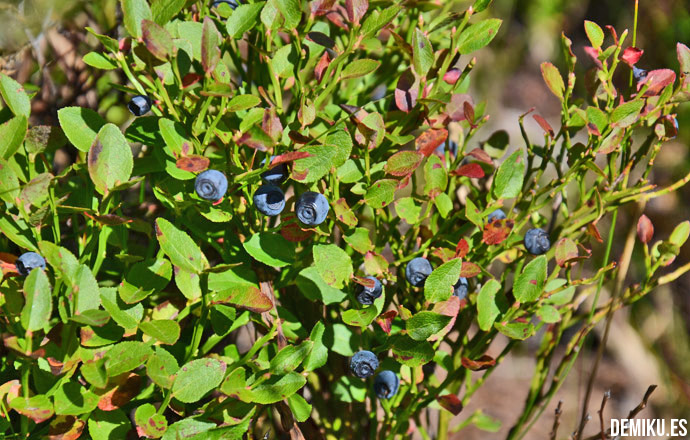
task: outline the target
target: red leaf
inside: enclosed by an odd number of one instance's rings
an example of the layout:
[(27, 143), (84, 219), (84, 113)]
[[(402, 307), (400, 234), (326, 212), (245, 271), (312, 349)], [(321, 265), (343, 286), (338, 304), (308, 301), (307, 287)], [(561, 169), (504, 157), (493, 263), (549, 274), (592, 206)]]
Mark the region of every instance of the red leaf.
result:
[(311, 157), (311, 154), (305, 151), (294, 151), (288, 152), (274, 157), (270, 164), (270, 168), (272, 168), (283, 163), (288, 163), (300, 159)]
[(354, 282), (363, 286), (370, 289), (373, 289), (375, 285), (375, 281), (368, 278), (360, 277), (354, 277), (352, 278), (353, 282)]
[(294, 142), (298, 144), (306, 144), (314, 140), (310, 137), (304, 135), (295, 130), (290, 130), (288, 134), (289, 138)]
[(481, 271), (481, 269), (477, 264), (466, 261), (463, 261), (461, 268), (460, 277), (469, 278), (477, 276)]
[(82, 434), (86, 424), (85, 420), (78, 419), (74, 416), (65, 416), (61, 415), (52, 420), (50, 424), (47, 439), (50, 440), (77, 440)]
[(460, 309), (461, 300), (455, 296), (451, 296), (448, 300), (441, 302), (435, 304), (432, 312), (451, 317), (450, 321), (442, 330), (428, 339), (431, 341), (443, 339), (446, 334), (451, 331), (453, 327)]
[(446, 107), (446, 111), (453, 121), (461, 121), (466, 119), (465, 112), (465, 104), (466, 102), (473, 106), (473, 100), (471, 96), (467, 94), (453, 94), (450, 102)]
[(587, 225), (587, 230), (588, 234), (595, 238), (598, 242), (603, 243), (603, 240), (597, 228), (595, 223), (591, 223)]
[(485, 176), (485, 172), (479, 164), (475, 163), (466, 164), (451, 172), (452, 175), (469, 177), (472, 178), (482, 178)]
[(641, 81), (637, 84), (637, 90), (639, 91), (644, 85), (649, 85), (644, 95), (646, 97), (654, 96), (660, 94), (665, 87), (675, 82), (676, 73), (669, 69), (656, 69), (658, 70), (649, 71), (645, 79)]
[(476, 148), (469, 152), (464, 155), (467, 156), (473, 157), (481, 162), (483, 162), (493, 166), (493, 161), (489, 155), (485, 152), (479, 148)]
[(190, 155), (181, 157), (176, 161), (176, 167), (182, 170), (190, 172), (200, 172), (206, 170), (210, 164), (210, 160), (206, 157), (198, 155)]
[(345, 5), (348, 17), (350, 21), (356, 25), (359, 25), (361, 19), (366, 13), (368, 9), (369, 5), (368, 0), (346, 0)]
[(611, 34), (614, 40), (615, 45), (618, 45), (618, 36), (616, 31), (614, 27), (610, 25), (605, 25), (605, 27)]
[(182, 78), (182, 82), (183, 88), (187, 88), (201, 80), (201, 76), (199, 74), (193, 73), (188, 73)]
[(311, 237), (314, 232), (310, 230), (303, 230), (299, 225), (296, 219), (295, 214), (291, 213), (281, 216), (281, 221), (282, 219), (280, 233), (283, 237), (289, 241), (294, 242), (300, 242), (305, 240)]
[(313, 15), (318, 16), (324, 15), (330, 11), (334, 4), (336, 0), (313, 0), (310, 4), (310, 10)]
[(478, 371), (487, 369), (495, 365), (496, 363), (495, 359), (490, 356), (485, 354), (476, 360), (472, 360), (466, 357), (462, 357), (461, 361), (463, 366), (464, 367), (472, 371)]
[(328, 54), (325, 50), (324, 52), (314, 69), (314, 73), (318, 83), (320, 83), (327, 68), (331, 60)]
[(268, 135), (275, 141), (277, 141), (281, 138), (283, 130), (282, 124), (276, 113), (274, 106), (264, 112), (262, 123), (262, 130)]
[(430, 129), (421, 134), (415, 141), (417, 150), (427, 157), (431, 155), (435, 149), (446, 141), (448, 136), (448, 131), (445, 129)]
[(514, 221), (507, 219), (500, 219), (484, 225), (482, 242), (488, 245), (499, 244), (507, 238), (511, 231), (514, 225)]
[(463, 114), (465, 119), (469, 122), (471, 126), (474, 126), (475, 114), (474, 109), (472, 105), (469, 101), (464, 101), (463, 104)]
[(344, 20), (347, 13), (346, 9), (342, 5), (338, 4), (330, 11), (325, 14), (328, 20), (338, 27), (346, 31), (349, 31), (349, 27)]
[(435, 398), (442, 407), (450, 412), (454, 415), (458, 415), (462, 411), (463, 407), (462, 403), (458, 397), (454, 394), (445, 395)]
[(447, 83), (451, 85), (454, 85), (458, 80), (461, 74), (462, 73), (460, 69), (458, 69), (452, 68), (454, 69), (449, 69), (444, 75), (443, 80)]
[(590, 46), (585, 46), (584, 49), (585, 53), (590, 57), (597, 67), (601, 69), (603, 67), (602, 63), (598, 58), (599, 52), (600, 54), (600, 49), (596, 49)]
[(464, 258), (467, 254), (469, 251), (469, 246), (467, 242), (464, 238), (461, 238), (458, 243), (456, 247), (455, 256), (457, 258)]
[(123, 407), (133, 399), (139, 393), (141, 385), (141, 376), (131, 373), (126, 373), (112, 379), (113, 383), (112, 387), (105, 390), (100, 390), (96, 392), (100, 396), (98, 404), (98, 408), (104, 411), (111, 411)]
[(532, 116), (535, 120), (540, 126), (544, 131), (546, 133), (551, 137), (553, 138), (554, 136), (554, 131), (552, 127), (550, 125), (542, 116), (536, 114)]
[(399, 314), (396, 310), (390, 310), (385, 312), (379, 316), (376, 320), (377, 323), (386, 334), (390, 334), (393, 319)]
[(419, 93), (418, 83), (411, 70), (407, 69), (399, 78), (397, 84), (394, 94), (395, 94), (395, 102), (398, 109), (406, 113), (416, 106), (417, 97)]
[(622, 61), (632, 68), (639, 60), (643, 54), (644, 51), (638, 48), (634, 47), (627, 47), (624, 51), (620, 58)]
[(648, 243), (652, 239), (654, 232), (654, 227), (652, 222), (647, 216), (643, 214), (639, 219), (637, 225), (637, 233), (638, 237), (642, 243)]

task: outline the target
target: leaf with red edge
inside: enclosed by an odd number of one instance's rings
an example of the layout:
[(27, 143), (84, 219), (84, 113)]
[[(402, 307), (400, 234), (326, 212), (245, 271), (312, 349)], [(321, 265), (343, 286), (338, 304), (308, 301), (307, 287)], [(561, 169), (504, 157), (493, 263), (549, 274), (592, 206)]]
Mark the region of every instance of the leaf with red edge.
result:
[(262, 130), (268, 135), (275, 141), (277, 141), (282, 137), (283, 127), (274, 107), (265, 110), (264, 116), (262, 122)]
[(270, 167), (271, 168), (284, 163), (288, 163), (296, 160), (305, 158), (312, 157), (311, 153), (304, 151), (292, 151), (276, 156), (271, 160)]
[(353, 282), (354, 282), (367, 288), (372, 289), (373, 289), (375, 285), (375, 281), (371, 279), (362, 277), (352, 277)]
[(364, 264), (365, 268), (365, 272), (372, 276), (382, 275), (388, 272), (389, 262), (381, 255), (373, 252), (369, 252), (365, 255)]
[(656, 69), (648, 72), (644, 80), (639, 82), (637, 85), (638, 92), (644, 86), (649, 86), (643, 96), (647, 97), (654, 96), (660, 94), (666, 86), (673, 84), (676, 78), (675, 72), (669, 69)]
[(349, 206), (344, 198), (341, 198), (333, 204), (334, 211), (336, 218), (343, 223), (348, 226), (353, 227), (357, 225), (358, 221), (356, 216)]
[(345, 6), (347, 14), (349, 20), (356, 25), (359, 25), (361, 19), (366, 13), (368, 9), (369, 5), (368, 0), (345, 0)]
[(294, 142), (298, 144), (306, 144), (314, 140), (312, 138), (304, 135), (295, 130), (290, 130), (288, 133), (289, 138)]
[(333, 9), (325, 14), (327, 19), (332, 23), (341, 29), (349, 32), (349, 25), (345, 21), (347, 13), (346, 9), (343, 5), (337, 4)]
[(451, 175), (468, 177), (471, 178), (482, 178), (486, 175), (483, 169), (479, 164), (475, 163), (470, 163), (461, 166), (457, 169), (451, 172)]
[(598, 242), (603, 243), (603, 240), (597, 228), (595, 223), (589, 223), (587, 226), (587, 230), (588, 234), (595, 238)]
[(450, 101), (446, 107), (446, 111), (449, 117), (454, 121), (458, 122), (466, 119), (465, 112), (465, 103), (469, 103), (473, 107), (473, 100), (471, 96), (467, 94), (453, 94)]
[(386, 334), (390, 334), (392, 326), (392, 321), (398, 314), (397, 310), (390, 310), (385, 312), (379, 316), (376, 320), (376, 322)]
[(419, 91), (419, 84), (411, 69), (404, 71), (398, 80), (394, 94), (395, 98), (395, 102), (398, 109), (406, 113), (408, 113), (416, 104)]
[(198, 155), (190, 155), (181, 157), (176, 161), (176, 167), (180, 169), (185, 171), (197, 173), (206, 170), (210, 164), (210, 160), (206, 157)]
[(647, 216), (643, 214), (639, 219), (637, 225), (637, 233), (638, 237), (641, 242), (646, 244), (652, 239), (654, 232), (654, 227), (652, 222)]
[(99, 397), (98, 408), (104, 411), (111, 411), (124, 406), (132, 400), (139, 393), (141, 386), (141, 376), (133, 373), (125, 373), (110, 380), (110, 386), (103, 390), (96, 390), (95, 392)]
[(460, 310), (461, 301), (457, 296), (452, 296), (447, 300), (435, 304), (432, 312), (452, 318), (444, 328), (427, 339), (430, 341), (441, 340), (452, 330), (458, 314)]
[(202, 66), (207, 75), (214, 70), (220, 60), (221, 53), (219, 48), (220, 36), (214, 22), (210, 17), (206, 16), (203, 21), (201, 41), (201, 56)]
[(553, 129), (547, 121), (541, 116), (537, 114), (533, 115), (533, 117), (536, 122), (537, 122), (547, 135), (548, 134), (552, 139), (554, 136), (554, 131)]
[(460, 277), (469, 278), (477, 276), (481, 271), (480, 267), (474, 263), (467, 261), (463, 261), (460, 274)]
[(327, 68), (331, 61), (328, 52), (324, 51), (319, 61), (314, 69), (314, 75), (318, 83), (320, 83)]
[(294, 213), (289, 213), (282, 216), (282, 219), (280, 233), (285, 239), (291, 242), (301, 242), (311, 237), (315, 233), (311, 230), (303, 230), (300, 226)]
[(474, 109), (472, 105), (469, 101), (465, 101), (464, 103), (463, 101), (463, 113), (465, 118), (469, 123), (472, 127), (475, 127), (474, 122), (475, 118), (475, 114)]
[(453, 415), (457, 415), (463, 410), (463, 405), (460, 399), (456, 395), (452, 394), (447, 394), (449, 395), (444, 395), (436, 398), (441, 407), (452, 413)]
[(460, 77), (462, 72), (461, 70), (456, 68), (452, 68), (447, 71), (444, 75), (443, 80), (447, 83), (451, 85), (453, 85), (457, 82)]
[(167, 58), (174, 53), (174, 47), (172, 38), (165, 28), (150, 20), (142, 20), (141, 24), (142, 28), (142, 39), (148, 50), (155, 57), (162, 61), (167, 61)]
[(75, 440), (81, 437), (84, 430), (86, 423), (84, 420), (79, 419), (74, 416), (65, 416), (61, 415), (52, 420), (50, 424), (48, 433), (47, 440)]
[(603, 66), (602, 63), (599, 59), (598, 57), (601, 51), (590, 46), (585, 46), (584, 49), (585, 52), (600, 70)]
[(565, 237), (558, 241), (555, 247), (555, 258), (557, 263), (560, 267), (564, 267), (570, 263), (578, 259), (579, 255), (576, 243), (572, 239)]
[(564, 96), (565, 86), (563, 79), (559, 71), (552, 63), (548, 62), (541, 63), (541, 70), (543, 78), (546, 84), (551, 91), (559, 100), (563, 100)]
[(9, 407), (26, 417), (31, 418), (35, 423), (40, 423), (51, 418), (54, 414), (53, 405), (49, 398), (45, 395), (36, 395), (31, 397), (17, 397), (9, 401)]
[(400, 177), (408, 175), (414, 172), (420, 164), (423, 159), (423, 155), (416, 151), (399, 151), (390, 157), (387, 161), (383, 169), (389, 174)]
[(310, 4), (310, 9), (312, 14), (316, 16), (326, 15), (332, 8), (336, 0), (312, 0)]
[(273, 303), (272, 299), (253, 284), (237, 283), (230, 288), (225, 290), (213, 293), (211, 304), (228, 304), (238, 308), (245, 309), (257, 313), (263, 313), (273, 308)]
[(465, 154), (466, 158), (467, 156), (472, 157), (480, 161), (493, 166), (493, 161), (489, 155), (486, 152), (479, 148), (476, 148), (471, 151)]
[(476, 360), (472, 360), (466, 357), (462, 357), (461, 361), (463, 366), (464, 367), (472, 371), (478, 371), (485, 370), (497, 364), (496, 363), (495, 359), (490, 356), (485, 354)]
[(187, 88), (195, 84), (200, 81), (202, 77), (199, 74), (195, 73), (187, 73), (182, 79), (182, 84), (183, 88)]
[(467, 242), (464, 238), (461, 238), (458, 243), (456, 247), (455, 256), (455, 258), (464, 258), (467, 254), (469, 251), (469, 246)]
[(487, 224), (484, 226), (482, 242), (488, 245), (499, 244), (507, 238), (511, 231), (514, 225), (513, 221), (509, 219), (500, 219)]
[(425, 156), (430, 156), (434, 151), (438, 147), (446, 141), (448, 137), (448, 131), (445, 129), (429, 129), (420, 135), (415, 141), (417, 150)]
[(623, 52), (620, 58), (623, 62), (632, 68), (640, 59), (644, 52), (643, 50), (635, 47), (627, 47)]

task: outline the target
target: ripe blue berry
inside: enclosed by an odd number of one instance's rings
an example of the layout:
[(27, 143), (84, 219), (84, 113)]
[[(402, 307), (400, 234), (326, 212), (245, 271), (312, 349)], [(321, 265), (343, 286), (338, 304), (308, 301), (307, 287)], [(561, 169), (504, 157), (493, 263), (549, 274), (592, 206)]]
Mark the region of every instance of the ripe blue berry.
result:
[[(267, 183), (277, 185), (283, 183), (288, 177), (288, 169), (286, 163), (282, 163), (264, 172), (261, 176), (263, 180)], [(271, 162), (275, 156), (271, 156), (270, 158)], [(266, 162), (265, 158), (262, 164), (263, 166)]]
[(325, 196), (319, 193), (309, 191), (302, 194), (296, 204), (295, 209), (296, 215), (301, 222), (308, 226), (315, 226), (324, 222), (329, 212), (329, 203)]
[(453, 295), (457, 297), (461, 300), (465, 298), (468, 294), (469, 286), (467, 279), (463, 277), (460, 277), (458, 281), (454, 286), (454, 291)]
[(213, 9), (218, 7), (223, 3), (227, 4), (231, 9), (235, 10), (241, 2), (240, 0), (215, 0), (212, 4)]
[(132, 98), (128, 104), (128, 108), (133, 115), (138, 117), (142, 116), (150, 111), (152, 104), (150, 98), (144, 95), (137, 95)]
[(221, 172), (217, 170), (206, 170), (197, 176), (195, 183), (195, 189), (198, 196), (206, 200), (213, 201), (219, 201), (225, 194), (227, 192), (228, 184), (226, 176)]
[(416, 257), (407, 264), (405, 273), (408, 281), (411, 284), (416, 287), (422, 287), (424, 284), (426, 279), (431, 273), (433, 269), (430, 263), (427, 259), (420, 257)]
[(283, 191), (279, 187), (272, 185), (262, 185), (253, 195), (254, 206), (263, 214), (269, 216), (275, 216), (281, 213), (285, 206), (285, 199)]
[(636, 82), (639, 82), (645, 79), (647, 75), (647, 71), (633, 66), (633, 76)]
[(397, 393), (400, 383), (399, 377), (391, 370), (384, 370), (377, 374), (374, 380), (374, 388), (375, 392), (380, 399), (390, 399)]
[(370, 276), (366, 279), (373, 280), (375, 284), (373, 288), (369, 288), (358, 284), (358, 290), (356, 296), (358, 302), (364, 305), (370, 305), (374, 303), (374, 301), (382, 295), (382, 285), (380, 281), (374, 277)]
[(46, 261), (42, 256), (37, 253), (33, 252), (28, 252), (23, 254), (17, 259), (15, 263), (17, 272), (23, 276), (27, 276), (32, 270), (36, 268), (45, 269), (46, 265)]
[(524, 244), (527, 251), (534, 255), (540, 255), (546, 253), (550, 248), (551, 244), (547, 233), (543, 230), (538, 228), (534, 228), (527, 231), (524, 238)]
[(488, 223), (491, 223), (495, 220), (499, 220), (506, 219), (506, 214), (500, 209), (498, 209), (489, 214), (487, 219)]
[(451, 140), (447, 140), (447, 141), (437, 147), (435, 151), (436, 154), (443, 155), (446, 148), (448, 148), (452, 155), (452, 156), (456, 156), (457, 154), (458, 148), (458, 144), (455, 142)]
[(364, 379), (373, 375), (378, 367), (379, 366), (379, 362), (376, 356), (372, 351), (362, 350), (354, 354), (350, 361), (350, 369), (355, 376)]

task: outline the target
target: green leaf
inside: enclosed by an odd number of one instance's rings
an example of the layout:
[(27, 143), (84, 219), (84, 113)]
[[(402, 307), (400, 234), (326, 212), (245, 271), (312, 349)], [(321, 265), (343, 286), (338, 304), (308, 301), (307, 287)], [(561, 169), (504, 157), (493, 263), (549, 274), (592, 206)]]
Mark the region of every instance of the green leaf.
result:
[(366, 59), (358, 59), (346, 65), (341, 74), (341, 80), (344, 80), (354, 78), (358, 78), (369, 74), (375, 71), (379, 67), (381, 63), (375, 60), (364, 58)]
[(52, 311), (52, 291), (50, 282), (44, 270), (37, 269), (31, 271), (24, 281), (23, 289), (25, 300), (25, 304), (21, 314), (21, 325), (28, 331), (36, 331), (41, 329), (48, 325)]
[(365, 228), (358, 227), (353, 230), (350, 234), (343, 237), (346, 243), (358, 252), (362, 254), (365, 254), (370, 251), (373, 251), (374, 247), (369, 236), (369, 230)]
[(96, 52), (90, 52), (83, 56), (84, 63), (88, 65), (99, 69), (106, 70), (112, 70), (118, 68), (117, 63), (112, 60), (108, 57), (100, 53)]
[(198, 440), (209, 439), (209, 430), (216, 427), (215, 423), (192, 418), (190, 417), (181, 420), (169, 426), (162, 440)]
[(157, 414), (156, 407), (150, 403), (146, 403), (136, 409), (134, 417), (137, 428), (137, 432), (148, 438), (158, 438), (164, 435), (167, 428), (167, 421), (165, 416)]
[(41, 173), (24, 186), (20, 193), (19, 200), (26, 206), (30, 205), (38, 207), (48, 198), (48, 192), (53, 176), (49, 173)]
[(679, 247), (683, 245), (687, 240), (690, 235), (690, 221), (684, 221), (676, 226), (669, 237), (669, 242), (674, 245)]
[(515, 298), (522, 303), (535, 302), (540, 296), (543, 291), (547, 275), (547, 260), (545, 255), (541, 255), (526, 265), (522, 272), (515, 281), (513, 290)]
[(512, 154), (502, 163), (497, 172), (492, 185), (492, 194), (498, 199), (507, 199), (516, 197), (521, 193), (524, 176), (525, 165), (522, 156), (522, 151), (518, 150)]
[(416, 341), (424, 341), (433, 335), (444, 329), (451, 319), (450, 316), (443, 315), (429, 311), (421, 311), (409, 318), (406, 322), (406, 328), (409, 336)]
[(305, 422), (309, 417), (311, 413), (312, 409), (312, 405), (307, 402), (300, 394), (294, 394), (288, 398), (288, 404), (293, 414), (298, 422)]
[(179, 338), (181, 329), (178, 323), (172, 320), (155, 320), (151, 321), (142, 322), (139, 326), (143, 333), (160, 341), (161, 343), (171, 345), (175, 344)]
[(201, 48), (201, 58), (203, 70), (207, 75), (214, 71), (220, 59), (221, 54), (220, 51), (219, 42), (221, 38), (213, 20), (210, 17), (206, 16), (203, 21)]
[(226, 22), (226, 28), (228, 33), (232, 38), (237, 39), (241, 38), (243, 34), (251, 29), (257, 23), (259, 15), (266, 2), (262, 1), (257, 3), (249, 4), (240, 4), (233, 12)]
[(360, 309), (349, 309), (343, 312), (342, 313), (342, 320), (348, 325), (358, 327), (365, 327), (371, 324), (381, 312), (385, 301), (385, 295), (382, 295), (374, 301), (373, 305)]
[(522, 340), (526, 339), (533, 335), (535, 331), (534, 325), (526, 323), (514, 322), (505, 324), (501, 323), (495, 323), (494, 326), (497, 330), (511, 339)]
[(104, 308), (116, 323), (125, 329), (132, 329), (136, 328), (143, 317), (144, 309), (142, 304), (129, 305), (124, 302), (118, 297), (117, 288), (112, 287), (101, 287), (100, 290), (101, 301)]
[(447, 218), (453, 208), (453, 203), (449, 196), (445, 193), (440, 193), (433, 200), (436, 207), (441, 215), (442, 218)]
[[(166, 145), (176, 156), (189, 154), (193, 149), (192, 142), (188, 140), (188, 136), (183, 125), (164, 118), (158, 119), (158, 125), (160, 129), (160, 133)], [(189, 173), (193, 178), (196, 175)]]
[(501, 286), (498, 281), (491, 279), (481, 288), (477, 298), (477, 318), (481, 331), (488, 331), (493, 325), (500, 312), (500, 311), (496, 303), (496, 293), (500, 290)]
[(95, 277), (88, 266), (80, 264), (75, 272), (73, 279), (66, 280), (71, 284), (73, 295), (76, 296), (75, 305), (75, 312), (78, 314), (91, 309), (98, 309), (101, 304), (99, 287)]
[(366, 386), (365, 382), (354, 377), (346, 375), (343, 375), (333, 386), (333, 395), (339, 400), (346, 403), (359, 402), (363, 402), (365, 401), (368, 389)]
[(385, 165), (384, 170), (389, 174), (400, 177), (406, 176), (412, 173), (420, 164), (423, 158), (422, 154), (416, 151), (409, 151), (405, 150), (396, 153), (388, 159)]
[(113, 124), (108, 123), (102, 127), (97, 136), (88, 153), (88, 166), (89, 174), (98, 192), (102, 194), (106, 194), (114, 187), (129, 180), (133, 167), (133, 158), (131, 149), (124, 136), (118, 127)]
[(297, 346), (293, 345), (288, 345), (281, 349), (271, 361), (269, 369), (271, 373), (283, 375), (288, 373), (296, 369), (310, 352), (312, 350), (314, 343), (313, 341), (304, 341), (303, 343)]
[(622, 104), (615, 108), (611, 114), (611, 122), (617, 126), (622, 128), (633, 124), (637, 119), (639, 113), (642, 109), (645, 101), (639, 99), (637, 100), (629, 101)]
[(74, 381), (70, 381), (65, 383), (58, 389), (54, 395), (55, 415), (71, 415), (76, 416), (88, 413), (92, 411), (97, 407), (99, 399), (97, 395), (83, 387), (80, 383)]
[(415, 29), (412, 40), (413, 58), (413, 66), (416, 73), (422, 77), (426, 75), (434, 64), (434, 57), (432, 45), (428, 39), (421, 30)]
[(107, 311), (98, 309), (88, 309), (79, 314), (74, 315), (69, 319), (75, 322), (93, 327), (101, 327), (105, 325), (110, 319), (110, 315)]
[(160, 25), (165, 25), (175, 16), (180, 12), (186, 3), (186, 0), (153, 0), (151, 7), (152, 16), (154, 21)]
[(123, 19), (125, 27), (131, 36), (136, 39), (140, 38), (142, 36), (141, 25), (142, 20), (152, 20), (152, 15), (151, 10), (146, 0), (122, 0)]
[(259, 313), (269, 310), (273, 307), (273, 302), (269, 297), (262, 293), (255, 273), (247, 267), (237, 266), (222, 272), (209, 274), (208, 288), (213, 291), (211, 299), (213, 303), (229, 303), (236, 307), (247, 309)]
[(165, 28), (153, 21), (144, 19), (141, 23), (142, 27), (142, 39), (148, 50), (152, 55), (160, 60), (165, 61), (174, 54), (174, 45), (171, 36)]
[(458, 49), (461, 55), (465, 55), (480, 49), (484, 47), (490, 43), (496, 35), (502, 23), (502, 20), (494, 18), (495, 19), (487, 19), (471, 25), (464, 30), (463, 30), (458, 39)]
[(210, 358), (203, 358), (189, 362), (181, 367), (178, 373), (172, 388), (173, 397), (184, 403), (192, 403), (201, 399), (206, 394), (219, 386), (223, 379), (227, 366), (224, 362)]
[(16, 203), (14, 199), (20, 194), (20, 184), (17, 175), (10, 165), (0, 156), (0, 199), (6, 202), (12, 204)]
[(0, 125), (0, 137), (3, 141), (0, 144), (0, 158), (7, 159), (14, 155), (26, 137), (28, 126), (27, 118), (23, 115), (19, 115)]
[(322, 279), (316, 267), (309, 267), (302, 270), (299, 274), (296, 280), (296, 284), (305, 297), (313, 301), (320, 301), (327, 305), (340, 303), (345, 299), (346, 295), (344, 292), (329, 285)]
[(600, 26), (593, 22), (585, 19), (584, 23), (585, 31), (587, 35), (589, 40), (594, 48), (601, 48), (604, 38), (604, 33)]
[(292, 178), (301, 182), (308, 183), (314, 182), (320, 179), (330, 172), (332, 167), (334, 167), (338, 156), (338, 149), (330, 145), (318, 145), (314, 146), (308, 146), (299, 150), (310, 154), (311, 156), (294, 161), (292, 173)]
[(393, 20), (399, 13), (403, 7), (396, 5), (387, 8), (381, 11), (375, 10), (371, 11), (362, 25), (362, 32), (366, 37), (374, 35)]
[(318, 321), (315, 325), (310, 334), (309, 340), (314, 342), (312, 349), (308, 354), (303, 364), (305, 371), (312, 371), (323, 366), (327, 362), (328, 354), (328, 350), (323, 341), (323, 337), (325, 329), (323, 322)]
[(146, 364), (146, 369), (147, 375), (155, 384), (164, 389), (170, 389), (172, 386), (175, 379), (175, 374), (178, 372), (179, 368), (177, 361), (169, 352), (161, 347), (155, 347), (154, 352), (149, 358)]
[(2, 72), (0, 75), (0, 94), (7, 105), (15, 116), (22, 116), (27, 119), (29, 118), (31, 109), (30, 100), (28, 96), (24, 90), (23, 86), (13, 79)]
[(132, 427), (129, 417), (120, 409), (116, 409), (112, 411), (104, 411), (97, 409), (89, 415), (88, 422), (88, 430), (92, 439), (115, 439), (126, 438), (128, 433)]
[(398, 185), (398, 181), (393, 179), (382, 179), (373, 183), (368, 189), (364, 196), (364, 200), (366, 204), (376, 209), (385, 207), (393, 201), (395, 197), (395, 192)]
[(285, 20), (284, 27), (289, 30), (295, 29), (300, 22), (302, 13), (301, 8), (301, 4), (300, 0), (277, 0), (277, 7), (281, 14)]
[(405, 335), (400, 335), (393, 336), (392, 349), (395, 359), (404, 365), (414, 368), (425, 364), (431, 361), (434, 356), (434, 350), (430, 343), (426, 341), (416, 341)]
[(133, 304), (138, 302), (155, 292), (160, 291), (166, 287), (171, 279), (173, 269), (169, 261), (164, 258), (156, 260), (147, 260), (135, 263), (126, 274), (125, 278), (118, 289), (120, 298), (127, 304)]
[(287, 241), (283, 236), (275, 233), (264, 232), (262, 233), (254, 234), (251, 238), (243, 243), (244, 249), (255, 259), (270, 266), (279, 267), (287, 266), (295, 262), (295, 243)]
[(544, 305), (537, 310), (536, 315), (543, 321), (547, 323), (554, 323), (559, 322), (561, 318), (559, 313), (557, 309), (550, 305)]
[(422, 211), (422, 207), (416, 204), (413, 198), (409, 197), (404, 197), (396, 201), (395, 206), (396, 213), (404, 220), (411, 225), (417, 222)]
[(50, 400), (46, 395), (36, 395), (31, 397), (16, 397), (9, 402), (9, 407), (21, 414), (33, 420), (34, 422), (39, 423), (52, 417), (54, 413), (53, 405)]
[(89, 151), (99, 132), (106, 123), (95, 111), (86, 108), (78, 107), (65, 107), (58, 110), (58, 120), (63, 131), (70, 142), (79, 150), (85, 152)]
[(162, 250), (169, 257), (171, 262), (176, 266), (197, 274), (201, 273), (208, 265), (206, 258), (196, 243), (184, 232), (180, 230), (167, 220), (159, 217), (156, 221), (156, 235)]
[(313, 250), (314, 262), (318, 272), (322, 279), (328, 284), (339, 289), (343, 287), (345, 282), (353, 275), (352, 261), (349, 255), (343, 250), (335, 245), (329, 244), (327, 245), (314, 245)]
[(557, 98), (562, 101), (564, 98), (565, 85), (562, 77), (559, 71), (552, 63), (548, 62), (541, 63), (541, 70), (543, 78), (548, 87)]
[(436, 155), (432, 155), (427, 160), (424, 166), (424, 174), (425, 178), (424, 191), (425, 194), (432, 198), (445, 191), (448, 183), (448, 174), (446, 169), (440, 158)]
[(146, 343), (135, 341), (124, 341), (113, 346), (105, 355), (105, 367), (109, 377), (112, 377), (133, 370), (146, 362), (153, 352), (151, 348)]
[(586, 110), (587, 120), (590, 123), (594, 124), (600, 132), (603, 132), (606, 127), (608, 123), (608, 115), (598, 108), (592, 106), (588, 106)]
[(261, 99), (259, 97), (252, 95), (237, 95), (231, 99), (226, 108), (225, 111), (236, 112), (249, 109), (258, 105), (261, 103)]
[(302, 388), (306, 383), (306, 378), (296, 372), (291, 372), (284, 376), (274, 376), (255, 387), (248, 393), (251, 400), (253, 402), (265, 405), (272, 404), (288, 398)]
[(460, 273), (462, 265), (462, 260), (456, 258), (445, 263), (433, 270), (425, 282), (424, 287), (424, 293), (425, 297), (428, 301), (433, 303), (445, 301), (453, 294), (453, 287), (460, 277)]

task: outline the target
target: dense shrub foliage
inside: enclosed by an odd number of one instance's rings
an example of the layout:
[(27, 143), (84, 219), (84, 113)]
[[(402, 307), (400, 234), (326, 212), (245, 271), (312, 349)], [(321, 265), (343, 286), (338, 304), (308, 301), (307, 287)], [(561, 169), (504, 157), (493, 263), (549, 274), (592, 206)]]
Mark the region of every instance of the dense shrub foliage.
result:
[[(690, 223), (680, 223), (671, 236), (652, 242), (653, 226), (645, 216), (639, 219), (637, 245), (644, 248), (646, 274), (641, 282), (624, 287), (610, 253), (613, 230), (599, 230), (601, 218), (614, 226), (618, 209), (675, 191), (687, 178), (660, 189), (649, 180), (653, 162), (664, 141), (676, 135), (675, 107), (690, 96), (690, 49), (677, 45), (680, 68), (631, 72), (643, 52), (631, 45), (629, 35), (586, 21), (588, 59), (575, 59), (569, 38), (562, 36), (565, 71), (547, 62), (540, 65), (544, 80), (563, 110), (556, 128), (531, 110), (519, 118), (522, 139), (510, 139), (505, 131), (477, 136), (492, 107), (469, 95), (472, 68), (500, 29), (501, 20), (489, 17), (488, 0), (479, 0), (460, 13), (455, 2), (345, 0), (281, 0), (203, 3), (180, 0), (122, 0), (123, 25), (128, 36), (118, 40), (86, 28), (103, 46), (83, 58), (89, 66), (115, 72), (128, 81), (112, 84), (134, 116), (125, 129), (108, 122), (90, 108), (68, 107), (58, 110), (59, 127), (29, 124), (32, 95), (7, 75), (0, 76), (0, 195), (2, 336), (4, 347), (0, 378), (0, 429), (8, 438), (119, 439), (135, 436), (165, 439), (210, 439), (271, 438), (394, 439), (429, 429), (420, 415), (429, 409), (441, 411), (435, 439), (471, 423), (492, 431), (498, 422), (478, 411), (457, 427), (448, 425), (512, 349), (528, 338), (541, 337), (536, 370), (520, 419), (514, 422), (510, 438), (520, 438), (558, 390), (592, 327), (612, 312), (635, 301), (689, 269), (665, 270), (690, 234)], [(530, 140), (522, 123), (539, 124), (544, 137)], [(54, 169), (56, 149), (68, 151), (73, 161)], [(574, 76), (576, 61), (592, 68), (584, 78)], [(603, 284), (612, 285), (607, 299), (598, 298)], [(587, 95), (575, 97), (576, 83), (583, 82)]]

